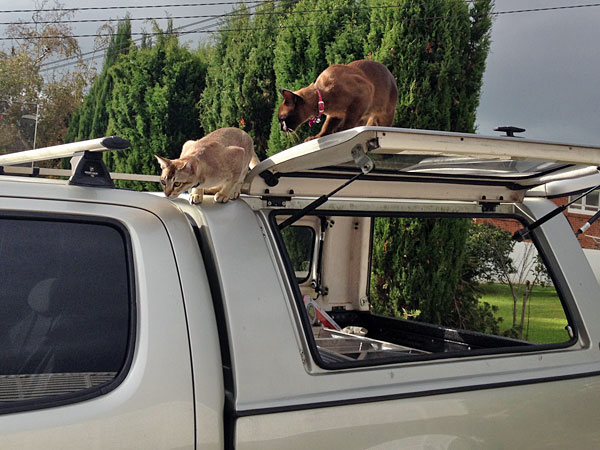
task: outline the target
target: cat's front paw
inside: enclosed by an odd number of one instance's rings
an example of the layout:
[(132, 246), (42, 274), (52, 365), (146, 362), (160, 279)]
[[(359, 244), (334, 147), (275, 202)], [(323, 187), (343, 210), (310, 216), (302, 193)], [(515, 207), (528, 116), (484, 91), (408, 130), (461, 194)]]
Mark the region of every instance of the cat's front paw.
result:
[(192, 189), (190, 194), (189, 197), (189, 202), (192, 206), (193, 205), (201, 204), (203, 200), (204, 190), (204, 189), (195, 187), (197, 188)]
[(219, 192), (214, 195), (215, 202), (220, 203), (225, 203), (229, 201), (230, 197)]
[(189, 197), (189, 203), (192, 205), (197, 205), (202, 203), (203, 199), (203, 195), (195, 194), (190, 194)]

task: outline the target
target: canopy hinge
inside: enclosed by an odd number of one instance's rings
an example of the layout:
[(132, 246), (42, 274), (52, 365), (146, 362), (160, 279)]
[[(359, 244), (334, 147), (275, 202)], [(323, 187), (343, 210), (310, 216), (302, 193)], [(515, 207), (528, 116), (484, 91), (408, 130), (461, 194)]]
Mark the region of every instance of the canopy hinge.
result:
[(291, 196), (277, 196), (263, 195), (265, 196), (261, 196), (261, 200), (266, 201), (268, 207), (275, 206), (280, 207), (284, 207), (286, 206), (286, 202), (291, 200)]
[(355, 163), (361, 170), (363, 174), (366, 174), (373, 170), (374, 164), (372, 160), (366, 153), (363, 149), (362, 145), (358, 144), (351, 151), (352, 156)]

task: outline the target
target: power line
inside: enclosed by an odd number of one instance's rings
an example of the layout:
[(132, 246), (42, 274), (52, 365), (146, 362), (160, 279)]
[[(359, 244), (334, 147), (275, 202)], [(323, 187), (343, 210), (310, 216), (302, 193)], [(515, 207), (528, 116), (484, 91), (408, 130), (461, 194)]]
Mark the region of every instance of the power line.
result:
[[(323, 12), (338, 11), (348, 9), (343, 7), (335, 8), (323, 8), (297, 11), (291, 10), (284, 13), (278, 12), (261, 11), (253, 13), (245, 12), (233, 12), (227, 15), (233, 16), (276, 15), (295, 14), (316, 13)], [(170, 19), (176, 20), (183, 19), (214, 18), (218, 18), (223, 17), (223, 14), (207, 14), (203, 15), (172, 16), (150, 17), (126, 18), (130, 21), (144, 21)], [(22, 21), (17, 23), (21, 25), (46, 24), (67, 23), (89, 23), (108, 22), (112, 19), (67, 19), (63, 20), (33, 21)], [(354, 8), (358, 10), (387, 9), (399, 7), (396, 5), (373, 5), (371, 6), (361, 6)], [(14, 22), (0, 22), (0, 25), (9, 25), (14, 24)], [(464, 3), (466, 0), (457, 0)], [(473, 0), (468, 0), (466, 2), (470, 2)]]
[[(214, 19), (226, 16), (282, 15), (293, 14), (300, 14), (326, 12), (344, 9), (345, 8), (323, 8), (321, 9), (280, 12), (266, 12), (244, 13), (216, 14), (200, 15), (152, 17), (130, 18), (127, 20), (134, 21), (143, 21), (169, 19), (190, 19), (205, 18)], [(491, 12), (490, 15), (503, 15), (523, 13), (576, 9), (596, 7), (600, 6), (600, 3), (537, 8)], [(33, 22), (19, 22), (22, 24), (40, 24), (63, 23), (90, 23), (107, 22), (112, 19), (76, 19), (72, 20), (45, 21)], [(399, 5), (374, 5), (372, 6), (364, 6), (356, 8), (367, 10), (393, 8), (397, 8)], [(26, 36), (15, 39), (34, 39), (51, 38), (51, 36)], [(71, 37), (78, 38), (96, 37), (96, 35), (90, 34), (71, 35)], [(409, 20), (421, 20), (436, 19), (441, 18), (438, 16), (415, 18)], [(220, 4), (261, 3), (259, 0), (255, 2), (241, 2), (219, 3)], [(121, 8), (130, 8), (128, 7), (99, 7), (96, 9)], [(9, 25), (15, 22), (0, 22), (0, 25)], [(0, 40), (10, 40), (16, 38), (4, 37), (0, 37)], [(58, 36), (55, 38), (64, 38), (64, 36)], [(166, 5), (164, 7), (174, 6), (172, 5)], [(137, 33), (140, 35), (146, 33)]]
[[(71, 61), (75, 62), (81, 57), (95, 54), (98, 52), (103, 52), (108, 49), (109, 45), (107, 44), (94, 50), (83, 53), (81, 55), (68, 57), (54, 61), (50, 61), (45, 63), (40, 66), (42, 68), (41, 72), (57, 68), (59, 67), (47, 68), (47, 66), (51, 66), (62, 63), (67, 61)], [(184, 25), (180, 27), (174, 29), (174, 34), (176, 34), (178, 30), (182, 30), (189, 27), (216, 20), (212, 18)], [(83, 61), (100, 58), (103, 54), (90, 58), (84, 58)], [(132, 40), (132, 42), (140, 42), (142, 38)], [(142, 33), (142, 35), (146, 35), (150, 36), (152, 33)], [(219, 18), (227, 16), (229, 14), (222, 14)], [(126, 46), (130, 45), (127, 42)]]
[[(130, 21), (146, 21), (170, 19), (173, 20), (189, 19), (208, 18), (219, 18), (223, 17), (223, 14), (207, 14), (205, 15), (171, 16), (151, 17), (127, 18)], [(343, 9), (344, 8), (325, 8), (321, 9), (296, 11), (290, 11), (285, 13), (277, 12), (236, 13), (229, 14), (233, 16), (275, 15), (298, 14), (313, 13), (335, 11)], [(76, 20), (61, 20), (19, 22), (19, 25), (46, 24), (69, 23), (91, 23), (108, 22), (112, 19), (78, 19)], [(368, 6), (356, 8), (357, 9), (379, 9), (396, 8), (396, 5), (379, 5), (377, 6)], [(14, 24), (14, 22), (0, 22), (0, 25), (9, 25)]]
[[(108, 22), (112, 19), (76, 19), (72, 20), (59, 20), (37, 21), (32, 21), (18, 22), (19, 25), (33, 25), (54, 24), (63, 23), (67, 24), (80, 23), (89, 23)], [(221, 17), (223, 14), (211, 14), (209, 15), (199, 15), (177, 16), (146, 17), (132, 18), (126, 18), (130, 21), (148, 21), (152, 20), (173, 19), (173, 20), (182, 19), (215, 18)], [(15, 24), (15, 22), (0, 22), (0, 25), (10, 25)]]
[[(240, 0), (236, 1), (210, 2), (176, 4), (152, 5), (113, 6), (95, 7), (63, 8), (45, 8), (44, 11), (53, 12), (61, 11), (68, 12), (104, 10), (142, 9), (147, 9), (187, 7), (210, 6), (220, 6), (246, 4), (253, 4), (262, 2), (262, 0), (249, 0), (247, 1)], [(0, 10), (0, 14), (21, 13), (34, 13), (40, 11), (37, 9), (17, 9), (15, 10)]]
[(595, 3), (591, 4), (575, 5), (564, 6), (548, 7), (529, 9), (503, 11), (494, 12), (491, 14), (495, 15), (514, 14), (520, 13), (535, 12), (539, 12), (557, 10), (562, 10), (583, 8), (596, 7), (600, 6), (600, 3)]
[[(65, 58), (62, 60), (53, 61), (42, 65), (40, 72), (44, 72), (70, 66), (77, 61), (79, 57), (73, 57)], [(202, 24), (226, 17), (231, 16), (235, 12), (231, 12), (222, 14), (215, 18), (210, 18), (184, 25), (174, 29), (172, 34), (178, 34), (183, 29)], [(108, 44), (103, 47), (83, 54), (81, 56), (93, 55), (87, 58), (83, 58), (82, 62), (88, 61), (102, 57), (103, 57), (110, 44)], [(200, 32), (214, 25), (213, 23), (206, 26), (193, 31), (195, 32)], [(157, 35), (162, 33), (142, 33), (143, 35), (148, 36)], [(119, 51), (130, 45), (127, 43), (117, 50)], [(249, 11), (255, 8), (259, 5), (255, 5), (248, 7)], [(133, 40), (132, 42), (140, 42), (144, 37)], [(97, 52), (103, 52), (98, 54)]]
[[(170, 32), (166, 31), (148, 33), (138, 32), (132, 32), (131, 35), (148, 36), (171, 35), (203, 34), (241, 32), (248, 31), (258, 31), (271, 29), (268, 27), (262, 27), (248, 26), (250, 27), (232, 28), (198, 29), (199, 30), (183, 31), (174, 31)], [(330, 27), (330, 23), (324, 23), (320, 24), (307, 24), (285, 25), (279, 25), (277, 29), (311, 28)], [(431, 16), (427, 17), (422, 17), (403, 19), (407, 22), (414, 21), (444, 19), (448, 18), (448, 16)], [(97, 35), (87, 34), (72, 36), (77, 38), (90, 37), (94, 37)], [(375, 22), (367, 21), (362, 23), (377, 23)], [(346, 25), (351, 25), (351, 23), (347, 21)], [(6, 39), (8, 38), (0, 38), (0, 40)], [(60, 36), (56, 36), (56, 38), (60, 38)], [(38, 37), (30, 37), (34, 39)]]
[[(229, 5), (252, 4), (261, 3), (265, 0), (238, 0), (236, 1), (211, 2), (189, 3), (170, 4), (160, 5), (149, 5), (115, 6), (90, 7), (68, 8), (45, 8), (44, 11), (53, 12), (62, 11), (69, 12), (86, 11), (109, 10), (138, 9), (147, 9), (187, 7), (210, 6), (222, 6)], [(36, 9), (16, 9), (14, 10), (0, 10), (0, 14), (21, 13), (32, 13), (40, 11)], [(471, 3), (475, 0), (457, 0), (467, 3)]]
[[(76, 62), (81, 57), (90, 55), (94, 55), (98, 52), (104, 52), (99, 55), (94, 56), (90, 58), (84, 58), (83, 61), (100, 58), (110, 45), (108, 44), (101, 47), (77, 56), (68, 57), (60, 60), (52, 61), (45, 63), (41, 65), (42, 69), (41, 72), (55, 69), (61, 67), (65, 67), (65, 65), (50, 68), (47, 66), (55, 66), (64, 62), (71, 61)], [(207, 18), (206, 19), (183, 25), (174, 29), (175, 32), (194, 26), (202, 24), (233, 15), (235, 11), (222, 14)], [(250, 11), (259, 6), (255, 4), (247, 8)], [(133, 42), (139, 42), (143, 38), (139, 38), (132, 41)], [(149, 35), (151, 34), (143, 33), (143, 35)], [(258, 3), (256, 2), (245, 2), (248, 3)], [(236, 4), (244, 3), (242, 2), (237, 2)]]
[[(152, 37), (162, 35), (179, 35), (195, 33), (208, 33), (216, 31), (203, 30), (195, 31), (184, 32), (165, 32), (143, 33), (130, 33), (133, 35), (140, 35), (143, 37), (134, 40), (131, 42), (139, 42), (145, 36)], [(49, 62), (38, 71), (42, 73), (62, 68), (71, 66), (78, 62), (76, 58), (75, 60), (70, 60), (61, 64), (64, 61), (57, 61)], [(81, 62), (89, 61), (103, 57), (108, 46), (85, 54), (83, 55), (92, 55), (82, 59)], [(125, 47), (118, 49), (120, 50), (127, 47), (129, 44), (128, 42)], [(102, 53), (95, 54), (100, 51)], [(214, 24), (208, 25), (213, 26)]]
[[(208, 34), (223, 32), (237, 32), (268, 29), (264, 27), (227, 28), (215, 29), (209, 29), (211, 25), (199, 29), (188, 31), (180, 31), (184, 28), (211, 21), (225, 17), (238, 15), (251, 16), (260, 14), (283, 15), (298, 13), (304, 14), (331, 11), (331, 9), (321, 9), (317, 10), (294, 11), (280, 12), (250, 12), (246, 13), (232, 12), (220, 15), (211, 16), (204, 20), (193, 24), (185, 25), (170, 32), (142, 33), (132, 33), (132, 35), (141, 36), (152, 36), (173, 34), (175, 35)], [(502, 15), (513, 14), (582, 8), (587, 8), (600, 6), (600, 2), (592, 4), (536, 8), (505, 11), (491, 12), (490, 15)], [(42, 71), (52, 70), (72, 65), (72, 62), (61, 65), (56, 65), (70, 59), (77, 60), (76, 56), (64, 60), (54, 61), (44, 64)], [(280, 29), (287, 28), (317, 28), (323, 26), (329, 26), (324, 24), (306, 24), (308, 25), (279, 26)], [(433, 20), (447, 18), (444, 16), (411, 18), (405, 20)], [(377, 5), (379, 6), (363, 7), (368, 9), (381, 8), (394, 8), (398, 5)], [(98, 35), (92, 34), (81, 34), (70, 36), (77, 38), (95, 37)], [(96, 53), (107, 48), (109, 46), (84, 54), (83, 56)], [(84, 59), (84, 61), (98, 58), (104, 55), (96, 55), (92, 57)], [(0, 37), (0, 41), (14, 39), (12, 38)], [(42, 38), (35, 36), (23, 38), (30, 39)], [(260, 6), (255, 4), (251, 9)], [(140, 41), (140, 38), (134, 41)]]

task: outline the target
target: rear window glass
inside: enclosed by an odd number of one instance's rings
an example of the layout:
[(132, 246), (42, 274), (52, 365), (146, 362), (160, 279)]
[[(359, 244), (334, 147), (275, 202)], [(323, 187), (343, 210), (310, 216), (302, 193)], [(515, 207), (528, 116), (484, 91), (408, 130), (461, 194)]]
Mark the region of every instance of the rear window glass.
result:
[(127, 245), (123, 233), (115, 226), (100, 223), (10, 218), (0, 218), (0, 351), (0, 408), (15, 402), (50, 400), (85, 392), (89, 392), (108, 385), (116, 378), (126, 362), (131, 322), (131, 300)]
[(408, 360), (466, 356), (492, 352), (511, 352), (570, 345), (574, 337), (567, 313), (547, 268), (533, 241), (518, 242), (511, 240), (512, 234), (523, 225), (515, 219), (488, 219), (455, 217), (356, 217), (333, 215), (325, 217), (328, 227), (313, 230), (318, 249), (318, 262), (314, 261), (306, 280), (298, 282), (305, 327), (317, 361), (321, 366), (334, 368)]
[(282, 236), (294, 270), (296, 278), (300, 281), (305, 280), (309, 277), (314, 245), (314, 230), (307, 226), (291, 226), (282, 230)]

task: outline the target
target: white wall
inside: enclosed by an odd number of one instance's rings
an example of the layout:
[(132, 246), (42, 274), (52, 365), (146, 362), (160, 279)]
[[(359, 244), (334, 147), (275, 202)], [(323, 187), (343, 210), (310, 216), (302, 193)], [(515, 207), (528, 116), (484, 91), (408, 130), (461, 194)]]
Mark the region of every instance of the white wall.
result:
[(600, 283), (600, 250), (592, 249), (583, 249), (584, 253), (587, 258), (594, 273), (598, 282)]
[[(516, 268), (521, 268), (524, 264), (531, 267), (532, 270), (535, 265), (535, 259), (537, 255), (537, 250), (531, 242), (525, 241), (527, 242), (519, 242), (515, 243), (511, 257)], [(520, 281), (524, 282), (525, 280), (533, 282), (535, 277), (534, 273), (531, 271)], [(518, 278), (516, 274), (511, 276), (514, 282), (518, 282)], [(525, 258), (528, 261), (524, 261)]]
[[(600, 250), (592, 249), (583, 249), (584, 254), (587, 258), (590, 265), (599, 284), (600, 284)], [(531, 243), (527, 242), (520, 242), (516, 243), (512, 255), (513, 261), (517, 264), (521, 263), (525, 255), (527, 246), (532, 245)], [(533, 281), (533, 274), (530, 274), (526, 277), (529, 281)], [(532, 258), (535, 252), (531, 252), (529, 256), (530, 260)]]

